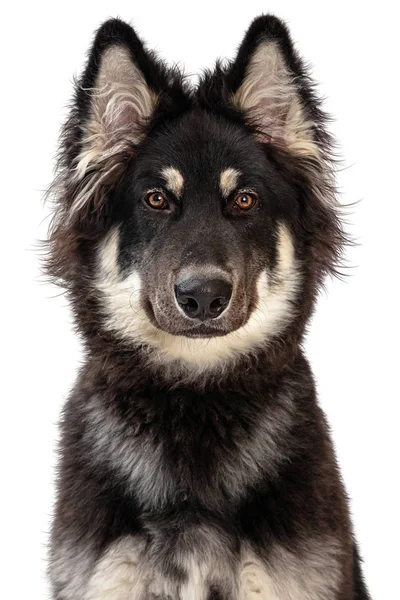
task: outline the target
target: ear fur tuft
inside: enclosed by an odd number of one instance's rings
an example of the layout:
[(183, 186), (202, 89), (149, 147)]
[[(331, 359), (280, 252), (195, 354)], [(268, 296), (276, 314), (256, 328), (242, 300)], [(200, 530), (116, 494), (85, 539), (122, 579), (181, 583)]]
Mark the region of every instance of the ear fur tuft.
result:
[[(233, 106), (244, 112), (246, 119), (254, 128), (260, 141), (274, 143), (302, 156), (319, 157), (318, 143), (314, 135), (314, 123), (308, 112), (300, 91), (301, 77), (292, 70), (293, 66), (301, 67), (300, 62), (294, 51), (286, 28), (273, 17), (261, 17), (251, 26), (239, 50), (237, 60), (241, 60), (243, 69), (240, 83), (232, 93), (231, 100)], [(244, 49), (247, 45), (247, 57), (244, 56)], [(231, 76), (235, 74), (235, 68), (232, 68)], [(261, 25), (266, 26), (260, 30)]]

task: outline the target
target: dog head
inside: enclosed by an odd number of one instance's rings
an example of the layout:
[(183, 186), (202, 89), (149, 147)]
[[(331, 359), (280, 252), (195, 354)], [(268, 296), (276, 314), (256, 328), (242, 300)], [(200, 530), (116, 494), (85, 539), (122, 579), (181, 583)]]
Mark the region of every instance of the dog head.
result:
[(93, 352), (100, 339), (111, 348), (142, 348), (152, 364), (174, 364), (197, 373), (219, 369), (238, 358), (275, 345), (299, 344), (324, 275), (335, 270), (341, 252), (343, 236), (337, 216), (329, 138), (314, 89), (284, 25), (273, 16), (258, 17), (249, 28), (233, 62), (206, 72), (197, 85), (191, 87), (179, 70), (169, 68), (145, 48), (132, 28), (119, 20), (108, 21), (98, 30), (84, 74), (78, 84), (70, 117), (64, 129), (58, 174), (52, 188), (57, 204), (50, 236), (49, 272), (68, 289), (79, 326)]

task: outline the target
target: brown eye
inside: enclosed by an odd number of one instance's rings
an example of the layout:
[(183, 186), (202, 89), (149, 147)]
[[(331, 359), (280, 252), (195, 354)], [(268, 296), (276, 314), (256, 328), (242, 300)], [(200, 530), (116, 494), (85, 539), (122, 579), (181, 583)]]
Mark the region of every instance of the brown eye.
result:
[(165, 209), (168, 207), (168, 203), (165, 197), (162, 193), (158, 192), (154, 192), (147, 194), (145, 198), (146, 203), (152, 208), (155, 209)]
[(235, 206), (241, 210), (246, 211), (251, 209), (256, 205), (257, 201), (256, 196), (252, 194), (248, 193), (240, 193), (236, 195), (235, 202), (234, 201)]

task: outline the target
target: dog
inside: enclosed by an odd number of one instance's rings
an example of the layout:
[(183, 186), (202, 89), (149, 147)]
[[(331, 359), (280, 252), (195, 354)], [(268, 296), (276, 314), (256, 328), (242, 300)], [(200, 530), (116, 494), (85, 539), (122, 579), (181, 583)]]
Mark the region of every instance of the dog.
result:
[(268, 14), (252, 21), (233, 61), (218, 62), (194, 84), (176, 66), (170, 67), (145, 46), (131, 26), (115, 18), (104, 23), (97, 32), (61, 138), (59, 161), (50, 193), (54, 201), (54, 215), (48, 238), (47, 270), (52, 279), (66, 290), (85, 349), (85, 360), (62, 413), (57, 497), (50, 539), (49, 574), (54, 600), (366, 600), (370, 598), (364, 582), (346, 496), (324, 415), (317, 403), (313, 375), (302, 348), (304, 334), (326, 276), (339, 273), (346, 240), (335, 189), (335, 159), (324, 113), (314, 85), (283, 21)]

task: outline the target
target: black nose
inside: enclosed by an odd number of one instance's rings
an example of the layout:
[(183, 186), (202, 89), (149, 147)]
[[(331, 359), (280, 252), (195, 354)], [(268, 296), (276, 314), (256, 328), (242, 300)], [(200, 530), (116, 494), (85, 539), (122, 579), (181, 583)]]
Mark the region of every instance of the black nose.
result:
[(191, 277), (177, 282), (174, 287), (177, 301), (179, 305), (188, 317), (201, 320), (213, 319), (219, 316), (228, 306), (232, 293), (232, 285), (227, 281), (220, 279), (211, 279), (195, 278)]

